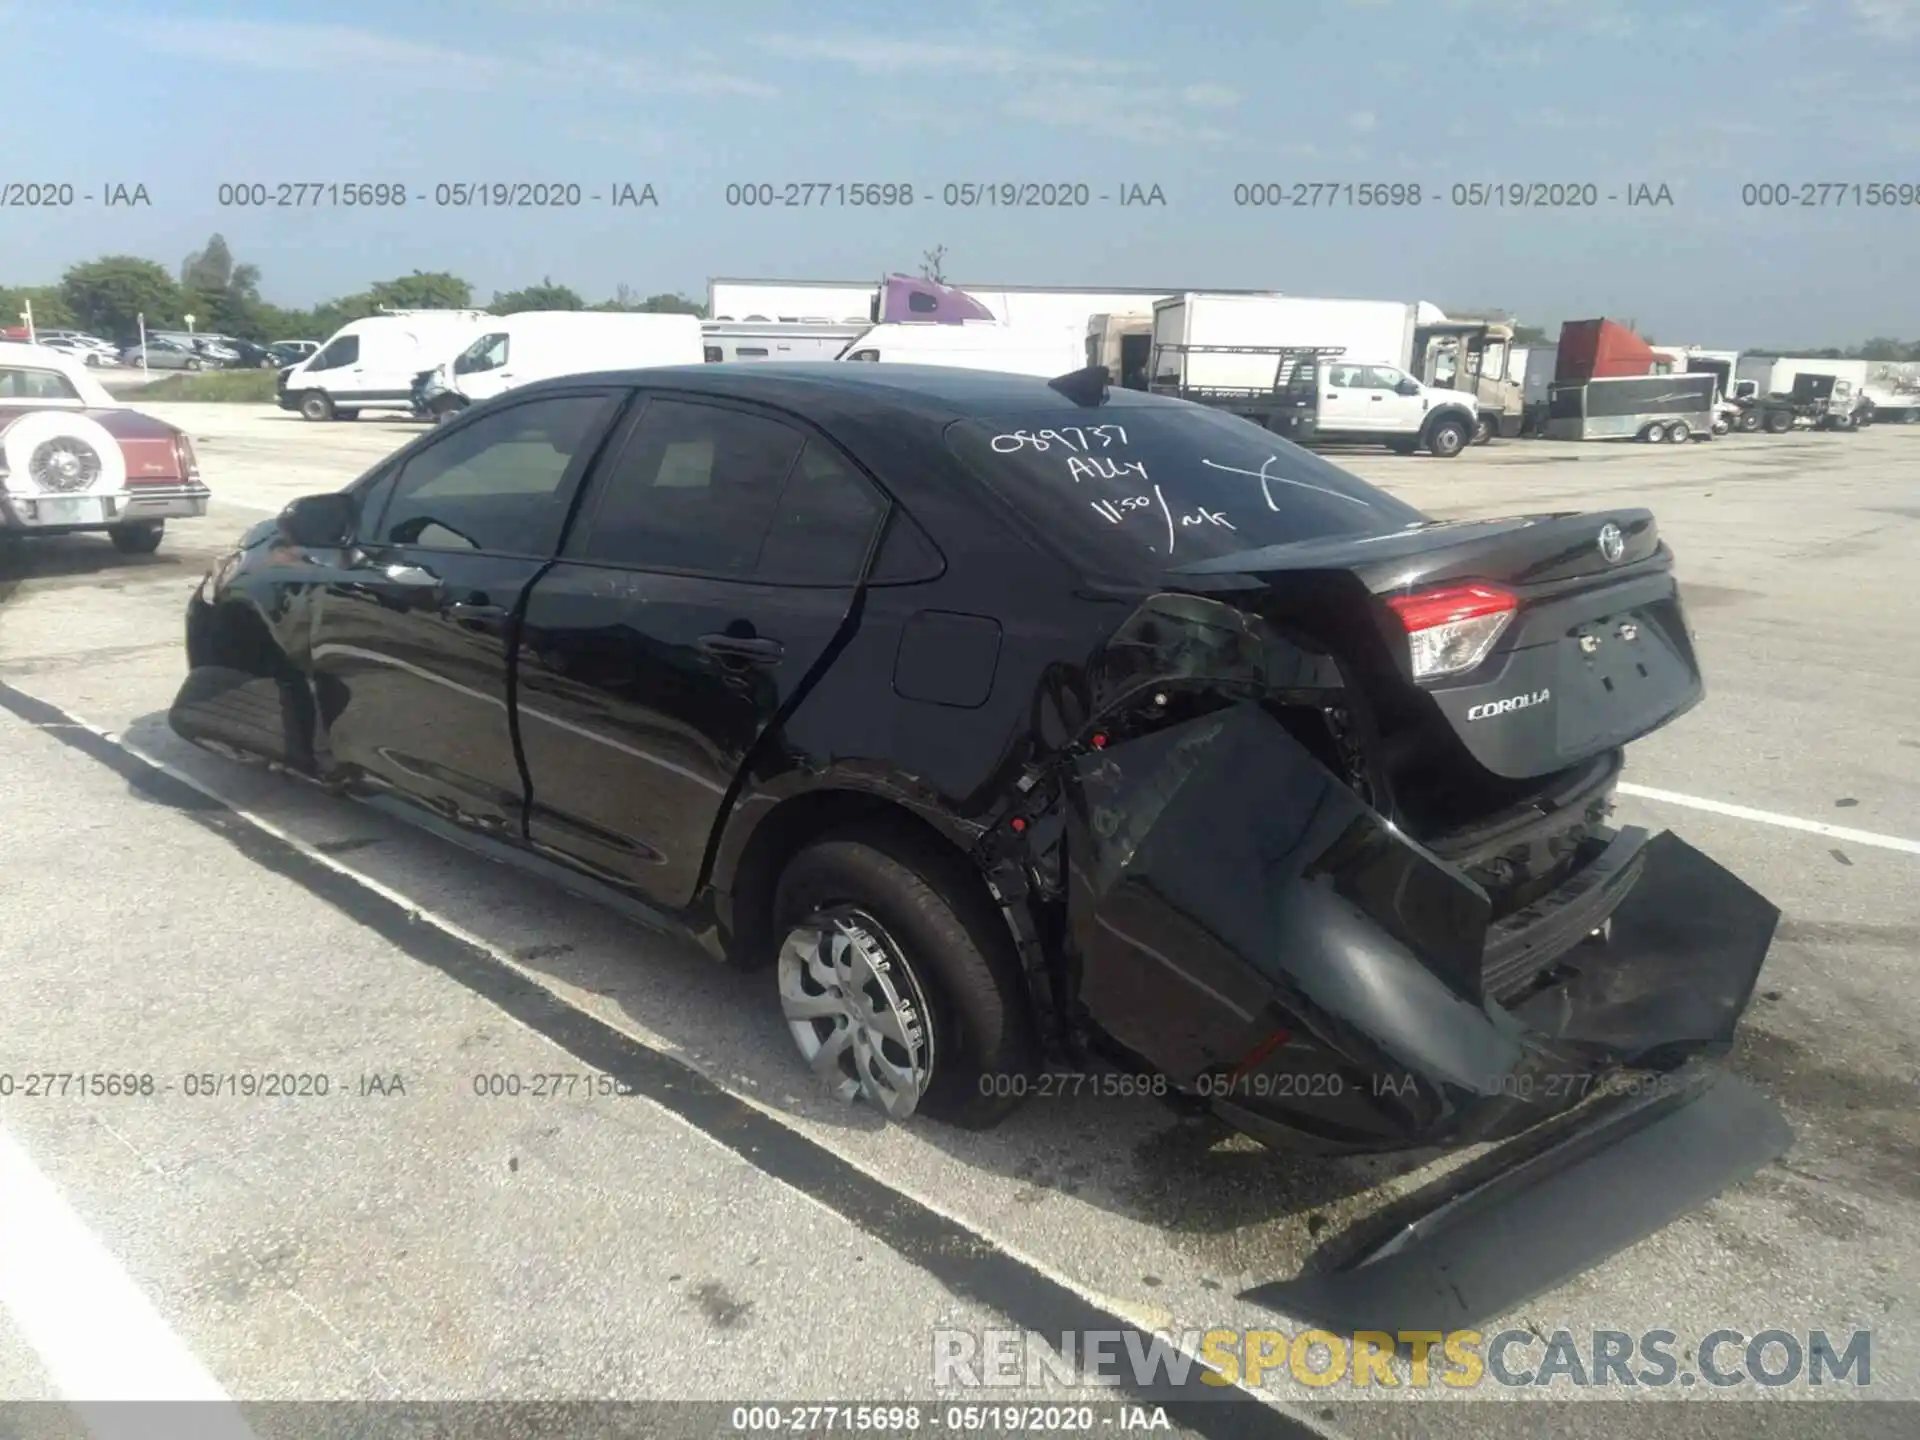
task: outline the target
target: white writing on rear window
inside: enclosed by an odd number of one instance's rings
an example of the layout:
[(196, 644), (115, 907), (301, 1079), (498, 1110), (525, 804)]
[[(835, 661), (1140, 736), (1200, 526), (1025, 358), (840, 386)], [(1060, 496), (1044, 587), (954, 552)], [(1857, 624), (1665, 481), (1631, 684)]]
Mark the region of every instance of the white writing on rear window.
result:
[(1012, 454), (1027, 448), (1046, 454), (1057, 447), (1070, 452), (1089, 453), (1128, 443), (1125, 428), (1116, 424), (1100, 424), (1086, 427), (1066, 426), (1035, 431), (1020, 430), (994, 436), (990, 442), (993, 452), (1001, 454)]

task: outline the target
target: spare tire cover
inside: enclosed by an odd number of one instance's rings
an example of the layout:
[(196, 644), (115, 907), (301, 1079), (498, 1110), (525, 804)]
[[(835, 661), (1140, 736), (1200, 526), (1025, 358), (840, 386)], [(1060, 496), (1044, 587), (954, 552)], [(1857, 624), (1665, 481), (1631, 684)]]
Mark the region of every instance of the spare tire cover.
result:
[(116, 437), (95, 420), (81, 413), (51, 410), (30, 413), (8, 426), (0, 443), (0, 454), (4, 459), (5, 486), (11, 493), (72, 495), (116, 493), (125, 488), (126, 462)]

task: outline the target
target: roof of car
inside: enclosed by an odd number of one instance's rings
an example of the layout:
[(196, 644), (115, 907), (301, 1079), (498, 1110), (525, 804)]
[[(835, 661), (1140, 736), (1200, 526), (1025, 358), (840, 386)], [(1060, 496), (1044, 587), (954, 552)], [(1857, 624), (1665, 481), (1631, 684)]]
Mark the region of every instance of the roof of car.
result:
[[(597, 374), (594, 379), (637, 386), (650, 385), (803, 407), (810, 398), (898, 407), (955, 418), (1012, 414), (1035, 409), (1053, 410), (1071, 403), (1044, 378), (956, 367), (850, 362), (817, 361), (781, 363), (722, 363), (658, 367)], [(1113, 386), (1099, 409), (1180, 405), (1180, 401)], [(554, 389), (589, 377), (576, 375), (539, 383)]]
[(65, 351), (41, 345), (0, 341), (0, 365), (22, 365), (57, 371), (69, 380), (86, 406), (96, 409), (125, 409), (126, 404), (112, 396), (86, 368)]

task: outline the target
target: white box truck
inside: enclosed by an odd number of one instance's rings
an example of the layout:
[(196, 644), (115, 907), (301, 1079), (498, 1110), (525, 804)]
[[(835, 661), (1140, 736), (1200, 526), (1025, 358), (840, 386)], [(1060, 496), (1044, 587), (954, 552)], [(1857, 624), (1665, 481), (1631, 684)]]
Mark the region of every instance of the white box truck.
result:
[(1150, 389), (1229, 410), (1301, 442), (1379, 443), (1403, 454), (1422, 448), (1441, 457), (1456, 457), (1478, 431), (1478, 400), (1470, 392), (1426, 386), (1408, 372), (1421, 310), (1415, 303), (1189, 292), (1163, 299), (1154, 305)]

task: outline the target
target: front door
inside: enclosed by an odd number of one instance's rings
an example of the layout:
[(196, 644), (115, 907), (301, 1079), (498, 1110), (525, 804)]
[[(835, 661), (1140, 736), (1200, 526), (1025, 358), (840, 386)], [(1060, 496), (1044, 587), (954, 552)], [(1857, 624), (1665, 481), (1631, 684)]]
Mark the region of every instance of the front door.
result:
[(506, 332), (493, 332), (480, 337), (454, 359), (452, 379), (454, 387), (471, 402), (476, 403), (495, 397), (509, 387), (511, 376), (508, 370), (511, 353), (511, 338)]
[(624, 423), (626, 432), (593, 478), (559, 560), (530, 593), (516, 660), (516, 708), (530, 788), (529, 833), (532, 842), (671, 909), (687, 905), (701, 883), (709, 840), (742, 768), (765, 739), (805, 691), (847, 621), (887, 501), (850, 460), (824, 437), (773, 411), (660, 395)]
[(586, 458), (616, 408), (618, 393), (605, 388), (537, 397), (450, 425), (409, 456), (399, 468), (381, 513), (360, 535), (349, 564), (331, 573), (315, 603), (311, 649), (314, 682), (330, 769), (394, 791), (465, 825), (518, 836), (524, 801), (508, 706), (508, 647), (523, 593), (555, 551)]
[[(1371, 365), (1363, 367), (1357, 392), (1365, 397), (1360, 403), (1369, 419), (1364, 428), (1370, 433), (1417, 435), (1424, 423), (1429, 401), (1428, 393), (1402, 371), (1390, 366)], [(1403, 384), (1414, 390), (1412, 394), (1399, 393)]]

